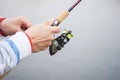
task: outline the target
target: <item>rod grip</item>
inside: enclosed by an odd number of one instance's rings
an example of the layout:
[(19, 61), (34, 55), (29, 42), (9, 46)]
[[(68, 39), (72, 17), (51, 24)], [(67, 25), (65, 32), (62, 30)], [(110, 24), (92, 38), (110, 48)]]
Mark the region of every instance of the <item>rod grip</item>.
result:
[(57, 19), (60, 24), (69, 14), (69, 11), (64, 11), (55, 19)]

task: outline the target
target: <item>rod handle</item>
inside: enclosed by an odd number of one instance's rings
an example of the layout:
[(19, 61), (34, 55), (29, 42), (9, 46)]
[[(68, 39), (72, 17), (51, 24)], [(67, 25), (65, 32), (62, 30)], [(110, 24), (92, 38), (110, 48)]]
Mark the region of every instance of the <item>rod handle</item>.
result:
[(55, 19), (57, 19), (60, 24), (64, 19), (66, 19), (69, 14), (69, 12), (68, 11), (64, 11)]

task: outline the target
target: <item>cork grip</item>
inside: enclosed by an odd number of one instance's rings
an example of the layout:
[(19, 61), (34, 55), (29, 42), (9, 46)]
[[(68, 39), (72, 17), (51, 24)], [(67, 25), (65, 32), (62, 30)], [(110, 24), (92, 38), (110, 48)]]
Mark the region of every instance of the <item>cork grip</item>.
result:
[(61, 23), (69, 14), (69, 12), (67, 11), (65, 11), (61, 13), (56, 19)]

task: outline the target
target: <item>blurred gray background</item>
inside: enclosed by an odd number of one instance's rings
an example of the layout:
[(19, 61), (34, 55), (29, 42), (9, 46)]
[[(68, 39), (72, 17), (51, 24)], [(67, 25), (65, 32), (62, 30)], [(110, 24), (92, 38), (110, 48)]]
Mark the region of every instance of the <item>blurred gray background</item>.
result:
[[(55, 55), (50, 57), (49, 53), (48, 49), (39, 53), (40, 54), (33, 54), (27, 57), (20, 62), (7, 76), (4, 80), (120, 80), (120, 0), (82, 0), (82, 1), (70, 14), (67, 19), (64, 20), (62, 24), (60, 24), (61, 30), (65, 28), (72, 30), (74, 36), (68, 44), (60, 51)], [(3, 16), (8, 18), (20, 16), (24, 16), (29, 19), (32, 24), (34, 25), (42, 22), (47, 21), (51, 18), (55, 18), (63, 11), (69, 8), (76, 0), (0, 0), (0, 16)]]

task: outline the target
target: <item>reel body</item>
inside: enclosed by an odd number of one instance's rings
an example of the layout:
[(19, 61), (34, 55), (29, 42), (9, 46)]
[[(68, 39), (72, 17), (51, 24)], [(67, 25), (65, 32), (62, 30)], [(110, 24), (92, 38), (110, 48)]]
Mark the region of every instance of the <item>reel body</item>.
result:
[(54, 40), (53, 40), (52, 44), (49, 49), (49, 50), (50, 55), (53, 55), (64, 47), (64, 45), (68, 43), (73, 36), (72, 33), (73, 32), (69, 30), (68, 32), (68, 30), (64, 30), (63, 33)]

